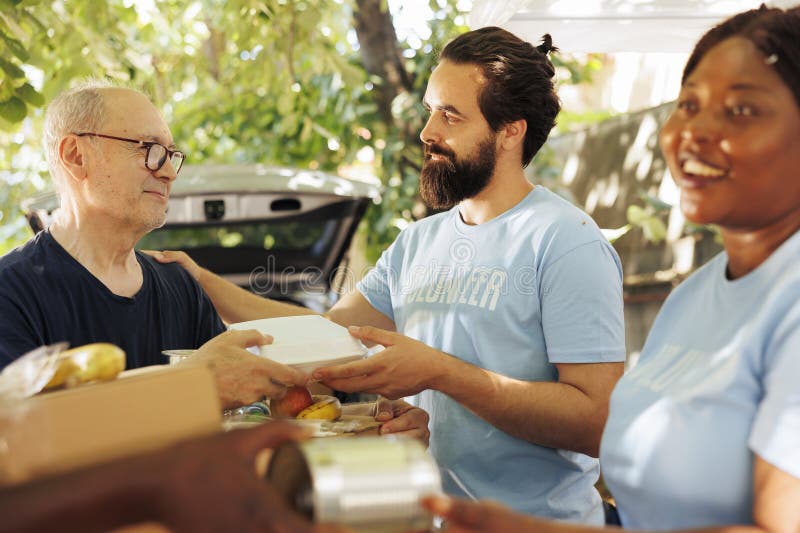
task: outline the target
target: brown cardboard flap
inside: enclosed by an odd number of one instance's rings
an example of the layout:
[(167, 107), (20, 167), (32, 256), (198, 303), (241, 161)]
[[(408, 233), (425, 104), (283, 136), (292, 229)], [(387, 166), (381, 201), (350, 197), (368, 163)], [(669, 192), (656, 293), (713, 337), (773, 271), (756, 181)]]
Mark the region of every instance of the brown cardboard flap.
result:
[(219, 431), (221, 424), (221, 408), (212, 375), (209, 370), (199, 367), (164, 367), (124, 372), (117, 380), (37, 395), (11, 407), (0, 410), (0, 439), (5, 445), (0, 447), (0, 484), (8, 484), (151, 450), (189, 438)]

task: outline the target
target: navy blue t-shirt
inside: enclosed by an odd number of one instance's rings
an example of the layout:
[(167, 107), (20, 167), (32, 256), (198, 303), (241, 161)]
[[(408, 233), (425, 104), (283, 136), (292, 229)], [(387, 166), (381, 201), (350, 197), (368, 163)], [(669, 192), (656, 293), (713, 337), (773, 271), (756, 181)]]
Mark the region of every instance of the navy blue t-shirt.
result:
[(161, 350), (197, 348), (211, 338), (224, 331), (225, 327), (206, 294), (192, 276), (177, 264), (160, 264), (149, 256), (137, 252), (136, 256), (143, 273), (143, 285), (137, 294), (130, 298), (116, 295), (65, 250), (52, 236), (47, 229), (38, 233), (31, 241), (0, 258), (0, 369), (25, 353), (39, 346), (66, 340), (73, 347), (95, 342), (110, 342), (126, 351), (126, 369), (168, 362)]

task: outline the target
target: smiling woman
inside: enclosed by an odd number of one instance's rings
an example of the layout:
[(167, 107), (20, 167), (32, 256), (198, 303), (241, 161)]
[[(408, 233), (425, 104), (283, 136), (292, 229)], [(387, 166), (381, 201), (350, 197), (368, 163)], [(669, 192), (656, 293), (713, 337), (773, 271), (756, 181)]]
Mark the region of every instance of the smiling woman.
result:
[[(724, 236), (749, 228), (769, 229), (774, 223), (781, 234), (780, 227), (785, 222), (790, 233), (794, 227), (800, 193), (800, 180), (787, 179), (800, 169), (800, 116), (797, 98), (770, 62), (777, 59), (778, 55), (765, 56), (753, 42), (744, 37), (732, 37), (711, 48), (695, 68), (688, 70), (676, 109), (662, 131), (662, 146), (673, 176), (681, 189), (681, 207), (688, 218), (698, 224), (720, 224)], [(754, 267), (758, 260), (747, 262)]]

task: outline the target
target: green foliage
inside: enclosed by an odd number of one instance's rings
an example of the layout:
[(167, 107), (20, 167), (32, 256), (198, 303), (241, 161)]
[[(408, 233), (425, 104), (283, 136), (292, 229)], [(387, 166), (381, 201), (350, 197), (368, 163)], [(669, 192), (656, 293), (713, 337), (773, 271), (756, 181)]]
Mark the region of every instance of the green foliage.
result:
[(0, 181), (3, 185), (0, 189), (0, 255), (23, 242), (30, 236), (20, 206), (22, 200), (48, 187), (49, 179), (40, 144), (43, 105), (75, 79), (92, 75), (104, 75), (126, 81), (135, 69), (130, 57), (136, 57), (134, 50), (120, 37), (122, 25), (136, 22), (136, 14), (132, 8), (126, 8), (122, 2), (96, 2), (92, 0), (78, 0), (47, 2), (33, 0), (21, 1), (0, 0)]
[(560, 84), (572, 84), (572, 85), (591, 82), (594, 74), (602, 68), (603, 64), (600, 55), (596, 54), (589, 54), (585, 60), (579, 60), (572, 56), (560, 51), (551, 55), (552, 62), (557, 71)]
[[(323, 0), (284, 1), (230, 0), (164, 1), (156, 3), (158, 12), (138, 11), (122, 0), (57, 0), (49, 2), (0, 3), (0, 47), (3, 51), (0, 67), (0, 144), (1, 177), (15, 191), (1, 199), (3, 225), (19, 220), (19, 199), (47, 186), (47, 174), (40, 147), (43, 104), (76, 81), (87, 76), (108, 77), (146, 89), (163, 110), (178, 145), (189, 154), (189, 162), (259, 162), (334, 170), (353, 159), (357, 151), (368, 144), (364, 133), (372, 129), (376, 109), (357, 52), (347, 38), (353, 13), (350, 2)], [(1, 243), (0, 254), (29, 237), (19, 225), (5, 228), (8, 238)]]
[(19, 207), (22, 201), (36, 193), (37, 190), (32, 183), (21, 182), (10, 186), (0, 187), (0, 205), (7, 206), (0, 213), (0, 253), (11, 249), (20, 243), (20, 236), (26, 236), (30, 234), (26, 230), (28, 224)]
[(615, 116), (615, 112), (608, 110), (593, 110), (585, 112), (572, 112), (562, 109), (557, 118), (556, 129), (558, 133), (562, 133), (584, 128), (590, 125), (599, 123)]
[(632, 205), (627, 208), (626, 215), (630, 226), (634, 227), (637, 226), (642, 228), (644, 236), (646, 240), (657, 244), (666, 238), (667, 229), (665, 223), (661, 218), (649, 204), (644, 208), (637, 205)]
[(236, 0), (228, 2), (204, 2), (202, 17), (187, 27), (182, 2), (169, 3), (161, 8), (164, 18), (157, 29), (157, 34), (169, 36), (169, 42), (146, 51), (152, 54), (154, 69), (154, 93), (167, 109), (174, 136), (190, 155), (191, 162), (263, 162), (334, 170), (350, 160), (365, 143), (356, 133), (366, 126), (364, 119), (375, 108), (365, 86), (366, 76), (352, 47), (345, 39), (350, 24), (349, 5), (338, 5), (333, 10), (328, 0), (297, 2)]
[[(0, 254), (28, 238), (19, 210), (20, 200), (50, 185), (40, 145), (43, 104), (77, 80), (88, 76), (107, 77), (146, 89), (164, 112), (178, 146), (189, 154), (189, 163), (268, 163), (332, 171), (354, 162), (360, 149), (368, 147), (375, 151), (375, 171), (385, 186), (382, 201), (367, 212), (364, 224), (369, 258), (375, 260), (405, 224), (428, 213), (417, 197), (417, 181), (423, 154), (418, 137), (427, 115), (420, 100), (442, 44), (465, 29), (454, 0), (429, 0), (431, 38), (398, 43), (414, 87), (402, 93), (392, 103), (393, 120), (388, 124), (377, 108), (375, 94), (382, 80), (367, 76), (353, 31), (354, 0), (160, 0), (152, 12), (128, 0), (29, 0), (0, 2), (0, 178), (7, 184), (0, 195)], [(569, 82), (587, 80), (597, 65), (556, 58), (559, 68), (569, 73)]]
[[(75, 78), (99, 73), (126, 80), (134, 64), (130, 57), (135, 55), (124, 40), (114, 37), (122, 24), (135, 22), (135, 11), (119, 2), (95, 2), (91, 0), (79, 0), (51, 2), (26, 1), (13, 3), (5, 0), (0, 3), (0, 115), (0, 131), (9, 132), (18, 131), (22, 121)], [(42, 87), (42, 92), (34, 88), (35, 84)]]
[[(658, 244), (667, 237), (667, 231), (666, 222), (671, 210), (676, 207), (654, 196), (641, 192), (640, 197), (644, 206), (633, 205), (629, 206), (626, 213), (629, 224), (625, 225), (630, 229), (634, 227), (641, 227), (645, 240)], [(713, 225), (701, 225), (687, 221), (683, 223), (682, 235), (713, 235), (716, 242), (722, 244), (719, 228)]]
[(619, 228), (603, 230), (606, 237), (612, 243), (635, 228), (640, 228), (646, 241), (658, 244), (667, 238), (667, 227), (665, 221), (673, 207), (656, 197), (643, 193), (639, 195), (645, 206), (635, 205), (629, 205), (626, 210), (626, 218), (628, 223)]

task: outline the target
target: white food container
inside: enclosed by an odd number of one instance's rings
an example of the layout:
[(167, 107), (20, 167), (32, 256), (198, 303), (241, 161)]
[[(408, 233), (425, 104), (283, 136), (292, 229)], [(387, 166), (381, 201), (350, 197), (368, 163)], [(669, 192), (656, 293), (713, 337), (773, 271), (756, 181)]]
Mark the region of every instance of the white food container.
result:
[(318, 315), (304, 315), (248, 321), (229, 325), (230, 330), (244, 330), (253, 329), (273, 337), (273, 344), (261, 346), (257, 354), (308, 373), (317, 368), (345, 363), (363, 358), (368, 350), (361, 342), (350, 335), (347, 329)]

